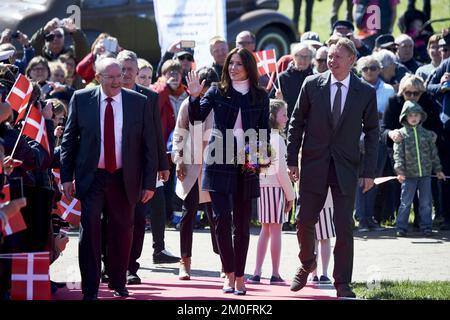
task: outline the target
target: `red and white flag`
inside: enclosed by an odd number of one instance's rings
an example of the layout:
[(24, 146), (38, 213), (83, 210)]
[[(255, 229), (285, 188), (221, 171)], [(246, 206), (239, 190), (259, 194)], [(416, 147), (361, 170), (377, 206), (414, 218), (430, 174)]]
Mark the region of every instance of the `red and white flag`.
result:
[(20, 113), (19, 109), (26, 107), (30, 99), (33, 88), (31, 83), (24, 75), (20, 74), (17, 78), (15, 83), (8, 95), (6, 100), (11, 106), (11, 108)]
[(58, 202), (58, 206), (59, 216), (66, 221), (73, 225), (77, 226), (80, 224), (81, 208), (81, 204), (79, 200), (75, 198), (74, 198), (70, 201), (63, 195), (61, 199), (62, 200)]
[(50, 150), (45, 122), (45, 120), (41, 113), (37, 107), (32, 106), (28, 116), (25, 121), (23, 130), (23, 134), (38, 142), (41, 146), (45, 148), (50, 155)]
[(257, 63), (258, 71), (259, 76), (262, 76), (266, 74), (269, 75), (274, 72), (276, 72), (276, 56), (274, 48), (269, 50), (267, 50), (256, 52), (254, 54)]
[(51, 300), (50, 288), (49, 265), (49, 252), (40, 252), (38, 253), (27, 253), (13, 254), (12, 263), (11, 288), (11, 296), (12, 300)]
[[(3, 226), (3, 224), (0, 220), (0, 229), (5, 236), (11, 235), (12, 234), (26, 229), (27, 227), (22, 215), (20, 211), (19, 212), (15, 214), (12, 218), (9, 218), (5, 226)], [(2, 191), (6, 198), (0, 199), (0, 203), (4, 203), (10, 200), (10, 196), (9, 185), (5, 185)]]

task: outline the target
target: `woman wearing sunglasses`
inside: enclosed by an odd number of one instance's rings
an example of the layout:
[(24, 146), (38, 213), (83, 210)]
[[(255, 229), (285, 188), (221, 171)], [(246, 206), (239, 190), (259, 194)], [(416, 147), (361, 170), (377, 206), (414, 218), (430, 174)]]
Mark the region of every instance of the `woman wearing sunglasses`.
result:
[[(380, 122), (380, 126), (382, 120), (384, 111), (391, 97), (395, 96), (395, 92), (393, 87), (382, 80), (380, 76), (381, 66), (379, 62), (372, 56), (366, 56), (359, 59), (357, 63), (357, 69), (361, 76), (363, 81), (367, 83), (376, 90), (377, 108)], [(363, 188), (359, 186), (356, 195), (355, 216), (359, 222), (358, 231), (362, 232), (373, 231), (377, 231), (381, 230), (379, 224), (373, 220), (375, 203), (378, 187), (372, 189), (363, 194)], [(381, 176), (389, 158), (387, 152), (386, 144), (380, 140), (378, 148), (377, 170), (376, 172), (377, 176)], [(392, 201), (383, 201), (390, 204), (387, 208), (393, 209), (392, 205)], [(380, 187), (385, 188), (386, 184)], [(381, 219), (377, 217), (378, 222)], [(380, 189), (381, 193), (384, 190)]]
[[(418, 75), (406, 74), (400, 82), (398, 94), (390, 98), (384, 113), (382, 124), (380, 129), (382, 142), (385, 143), (391, 160), (393, 160), (393, 143), (401, 142), (403, 138), (399, 130), (401, 126), (399, 119), (404, 101), (413, 101), (418, 103), (427, 115), (427, 119), (423, 123), (423, 127), (435, 133), (435, 142), (440, 149), (441, 137), (443, 131), (442, 124), (439, 115), (441, 111), (441, 107), (434, 97), (426, 91), (423, 80)], [(400, 198), (400, 190), (397, 184), (393, 184), (398, 187), (392, 192), (397, 206)], [(438, 200), (437, 192), (437, 188), (433, 185), (433, 202), (435, 205)], [(418, 221), (415, 217), (414, 225), (418, 225)], [(439, 205), (436, 206), (437, 211), (439, 211)], [(388, 175), (394, 175), (392, 171)], [(414, 205), (415, 209), (418, 206)]]

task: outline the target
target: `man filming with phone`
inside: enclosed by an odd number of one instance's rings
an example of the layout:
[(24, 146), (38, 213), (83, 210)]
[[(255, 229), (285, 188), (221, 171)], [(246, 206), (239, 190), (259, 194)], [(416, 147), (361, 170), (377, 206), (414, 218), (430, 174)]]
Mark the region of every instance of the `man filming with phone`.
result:
[[(35, 49), (37, 54), (43, 55), (48, 61), (53, 61), (58, 59), (60, 55), (70, 51), (74, 54), (76, 61), (78, 62), (89, 53), (88, 43), (85, 35), (76, 25), (71, 19), (67, 18), (65, 19), (53, 18), (42, 28), (41, 28), (32, 36), (31, 43)], [(73, 45), (69, 47), (64, 46), (65, 34), (68, 34), (72, 37)]]
[(188, 73), (192, 70), (195, 60), (194, 59), (194, 55), (195, 41), (191, 40), (180, 40), (171, 44), (171, 45), (165, 53), (162, 58), (158, 65), (157, 72), (157, 77), (161, 77), (161, 70), (164, 63), (168, 60), (173, 59), (177, 60), (181, 63), (182, 69), (182, 84), (187, 85), (186, 81), (186, 77)]

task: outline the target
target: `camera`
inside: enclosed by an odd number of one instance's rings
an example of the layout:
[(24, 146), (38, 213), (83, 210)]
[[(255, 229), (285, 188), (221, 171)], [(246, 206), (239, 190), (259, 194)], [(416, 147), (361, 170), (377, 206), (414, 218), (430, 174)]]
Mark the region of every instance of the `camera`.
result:
[(181, 40), (180, 45), (181, 49), (186, 48), (194, 48), (195, 46), (195, 41), (191, 40)]
[(18, 32), (20, 31), (16, 31), (10, 36), (15, 39), (19, 38), (20, 33)]

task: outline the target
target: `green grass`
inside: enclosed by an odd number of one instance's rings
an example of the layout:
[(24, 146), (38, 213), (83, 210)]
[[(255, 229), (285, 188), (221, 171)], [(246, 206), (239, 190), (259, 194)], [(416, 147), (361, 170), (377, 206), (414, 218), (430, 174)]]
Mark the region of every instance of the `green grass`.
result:
[[(325, 41), (329, 38), (330, 28), (330, 24), (331, 0), (324, 0), (320, 1), (314, 1), (312, 20), (312, 24), (311, 29), (319, 34), (321, 41)], [(449, 0), (431, 0), (431, 19), (450, 18), (449, 7)], [(290, 18), (293, 16), (293, 0), (280, 0), (279, 11), (281, 12)], [(301, 32), (303, 33), (304, 29), (305, 17), (304, 11), (306, 6), (306, 1), (302, 1), (302, 5), (299, 26)], [(436, 32), (440, 32), (442, 28), (449, 27), (450, 25), (450, 21), (435, 23), (431, 24)], [(405, 12), (407, 5), (407, 1), (402, 0), (397, 7), (397, 19)], [(338, 17), (341, 19), (345, 19), (345, 1), (341, 6)], [(417, 10), (422, 10), (423, 0), (419, 0), (415, 2)], [(395, 22), (394, 33), (394, 37), (400, 34), (397, 24)]]
[(430, 282), (420, 281), (382, 281), (379, 288), (371, 288), (369, 289), (365, 283), (357, 283), (353, 285), (353, 289), (358, 298), (367, 299), (373, 299), (378, 300), (382, 299), (387, 300), (450, 300), (450, 281), (434, 281)]

